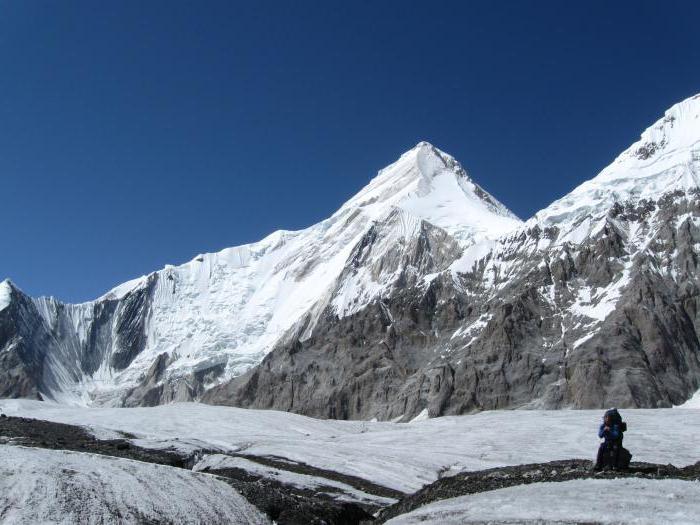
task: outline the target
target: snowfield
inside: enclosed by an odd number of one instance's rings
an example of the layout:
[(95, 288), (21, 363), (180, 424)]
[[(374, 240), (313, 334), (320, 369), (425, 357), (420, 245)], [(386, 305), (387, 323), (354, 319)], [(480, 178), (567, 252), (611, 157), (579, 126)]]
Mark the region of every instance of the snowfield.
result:
[[(87, 427), (100, 438), (119, 437), (123, 431), (137, 436), (135, 445), (162, 449), (174, 447), (189, 453), (204, 449), (277, 457), (359, 477), (406, 493), (413, 492), (441, 476), (495, 467), (573, 458), (593, 458), (598, 446), (597, 430), (603, 410), (517, 411), (494, 411), (465, 416), (444, 417), (409, 423), (321, 420), (283, 412), (251, 410), (191, 403), (181, 403), (148, 408), (82, 408), (28, 400), (0, 400), (0, 409), (8, 415), (35, 418)], [(683, 466), (700, 461), (700, 409), (656, 409), (652, 410), (620, 410), (630, 429), (625, 435), (625, 445), (634, 455), (633, 460)]]
[(27, 524), (72, 523), (91, 524), (114, 523), (117, 516), (120, 523), (151, 523), (266, 524), (270, 521), (227, 484), (212, 476), (175, 468), (93, 454), (0, 445), (0, 493), (2, 497), (0, 508), (0, 522), (7, 524)]
[(610, 524), (629, 523), (655, 525), (663, 523), (686, 524), (697, 524), (700, 513), (700, 483), (680, 480), (616, 479), (611, 480), (586, 479), (554, 483), (534, 483), (438, 501), (388, 521), (392, 525), (427, 524), (456, 525), (475, 523), (585, 523)]

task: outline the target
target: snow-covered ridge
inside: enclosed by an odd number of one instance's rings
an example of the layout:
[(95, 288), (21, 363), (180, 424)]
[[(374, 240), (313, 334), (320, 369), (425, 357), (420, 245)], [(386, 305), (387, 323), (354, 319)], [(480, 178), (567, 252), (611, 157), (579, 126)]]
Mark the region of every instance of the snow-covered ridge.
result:
[(537, 213), (527, 223), (528, 227), (539, 223), (546, 226), (556, 225), (564, 229), (574, 219), (606, 211), (615, 202), (637, 201), (641, 199), (654, 199), (669, 191), (693, 189), (700, 187), (700, 94), (689, 98), (671, 107), (664, 116), (642, 133), (641, 138), (622, 153), (613, 162), (592, 179), (583, 183), (568, 194)]
[[(672, 106), (660, 119), (642, 133), (640, 139), (631, 145), (595, 177), (581, 184), (571, 192), (538, 212), (518, 228), (508, 231), (498, 239), (488, 239), (467, 248), (461, 258), (452, 267), (453, 272), (469, 272), (473, 265), (492, 253), (502, 256), (509, 249), (512, 241), (531, 229), (555, 226), (559, 232), (555, 237), (547, 238), (543, 237), (529, 248), (533, 250), (547, 249), (566, 244), (580, 244), (601, 231), (608, 223), (607, 214), (615, 204), (635, 203), (644, 199), (653, 200), (674, 191), (688, 192), (700, 189), (700, 93)], [(648, 244), (649, 239), (641, 239), (644, 233), (648, 238), (653, 232), (643, 232), (638, 228), (629, 232), (630, 239), (634, 238), (638, 244)], [(623, 230), (629, 226), (619, 225)]]
[[(201, 263), (213, 260), (231, 267), (245, 267), (261, 256), (294, 239), (303, 238), (312, 230), (320, 229), (337, 232), (339, 223), (362, 222), (363, 226), (384, 220), (397, 208), (417, 219), (426, 221), (445, 230), (467, 246), (485, 239), (493, 239), (513, 230), (522, 224), (521, 220), (490, 194), (477, 185), (454, 158), (424, 140), (405, 153), (395, 162), (378, 172), (377, 176), (329, 218), (316, 225), (299, 231), (277, 230), (258, 242), (224, 249), (219, 252), (198, 255), (189, 262), (179, 266), (167, 265), (158, 274), (196, 268)], [(99, 299), (120, 299), (130, 292), (146, 285), (147, 275), (122, 283), (105, 294)]]

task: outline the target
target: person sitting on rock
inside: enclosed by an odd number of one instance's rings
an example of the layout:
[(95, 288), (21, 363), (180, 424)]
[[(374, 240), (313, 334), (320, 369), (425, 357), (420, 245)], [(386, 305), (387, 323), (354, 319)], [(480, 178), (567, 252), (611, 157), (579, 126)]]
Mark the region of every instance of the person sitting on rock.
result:
[(605, 468), (620, 469), (624, 469), (628, 467), (631, 456), (628, 451), (622, 447), (623, 434), (626, 429), (626, 423), (623, 422), (621, 416), (616, 408), (611, 408), (605, 412), (602, 423), (599, 428), (598, 437), (604, 439), (599, 448), (595, 466), (595, 470), (601, 470)]

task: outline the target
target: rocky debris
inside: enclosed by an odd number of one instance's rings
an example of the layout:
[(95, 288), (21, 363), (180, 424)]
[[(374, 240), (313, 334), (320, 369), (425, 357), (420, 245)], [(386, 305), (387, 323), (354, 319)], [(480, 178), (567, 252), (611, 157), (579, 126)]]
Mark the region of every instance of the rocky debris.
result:
[(440, 479), (435, 482), (404, 498), (397, 503), (383, 510), (374, 523), (383, 523), (396, 516), (409, 512), (434, 501), (525, 484), (545, 482), (562, 482), (576, 479), (597, 478), (611, 479), (626, 477), (638, 477), (650, 479), (667, 479), (700, 480), (700, 462), (680, 469), (672, 465), (664, 465), (645, 463), (632, 463), (628, 470), (618, 470), (594, 471), (592, 462), (584, 460), (566, 460), (560, 461), (495, 468), (479, 471), (466, 472)]
[(133, 445), (129, 440), (135, 437), (124, 433), (121, 439), (97, 439), (88, 431), (82, 427), (40, 420), (17, 417), (2, 417), (0, 421), (0, 438), (4, 443), (41, 448), (67, 450), (112, 456), (181, 468), (190, 469), (194, 458), (184, 456), (179, 452), (144, 448)]
[[(385, 498), (394, 499), (398, 500), (406, 495), (402, 492), (380, 485), (359, 477), (313, 466), (308, 464), (289, 460), (285, 458), (266, 456), (254, 456), (246, 454), (232, 453), (228, 453), (229, 456), (243, 458), (265, 466), (287, 471), (293, 473), (317, 477), (317, 478), (335, 481), (348, 485), (362, 492)], [(330, 492), (334, 492), (333, 487), (327, 487)]]
[(664, 140), (657, 142), (649, 142), (644, 144), (637, 149), (634, 153), (635, 156), (641, 160), (647, 160), (653, 156), (666, 145)]
[(365, 508), (355, 503), (336, 501), (329, 496), (318, 491), (293, 487), (268, 478), (252, 475), (243, 469), (216, 469), (201, 471), (221, 476), (249, 501), (276, 523), (294, 525), (316, 524), (321, 525), (335, 525), (356, 524), (375, 520), (371, 512), (377, 508)]

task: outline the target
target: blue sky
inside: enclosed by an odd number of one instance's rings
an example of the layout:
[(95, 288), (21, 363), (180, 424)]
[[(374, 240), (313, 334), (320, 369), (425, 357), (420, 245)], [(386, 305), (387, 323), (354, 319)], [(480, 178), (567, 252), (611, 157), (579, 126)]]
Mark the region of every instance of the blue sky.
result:
[(700, 45), (697, 38), (698, 2), (562, 2), (530, 1), (494, 2), (322, 1), (278, 2), (0, 1), (0, 220), (3, 226), (0, 273), (32, 295), (53, 295), (73, 303), (94, 298), (120, 282), (209, 251), (257, 240), (276, 229), (300, 229), (327, 217), (385, 166), (420, 140), (427, 140), (458, 158), (474, 179), (524, 219), (599, 171), (672, 104), (700, 91)]

